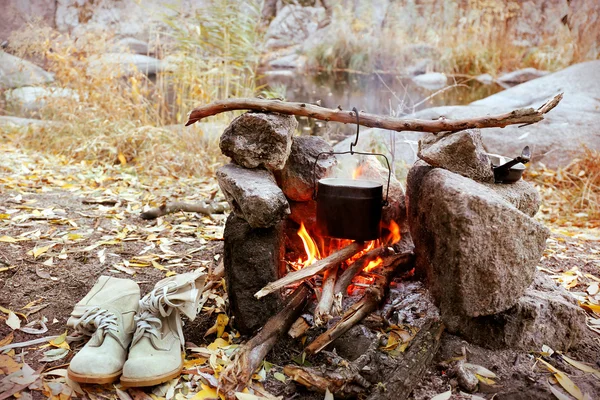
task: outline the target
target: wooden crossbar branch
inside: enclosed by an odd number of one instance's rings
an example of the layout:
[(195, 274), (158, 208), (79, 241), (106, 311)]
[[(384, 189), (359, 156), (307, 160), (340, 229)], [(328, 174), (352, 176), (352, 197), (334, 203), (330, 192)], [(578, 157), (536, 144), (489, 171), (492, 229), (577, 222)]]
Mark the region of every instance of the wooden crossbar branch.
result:
[[(359, 112), (361, 126), (398, 131), (406, 131), (427, 132), (436, 134), (443, 132), (458, 132), (466, 129), (500, 127), (517, 124), (528, 125), (544, 120), (544, 115), (558, 105), (563, 96), (562, 92), (549, 100), (536, 110), (532, 108), (522, 108), (504, 114), (492, 115), (454, 120), (440, 118), (436, 120), (404, 119)], [(250, 110), (260, 112), (275, 112), (283, 114), (302, 116), (327, 121), (356, 124), (356, 117), (353, 111), (339, 109), (330, 109), (313, 104), (254, 98), (239, 98), (218, 101), (207, 105), (200, 106), (191, 112), (186, 127), (204, 118), (228, 111), (241, 110)]]

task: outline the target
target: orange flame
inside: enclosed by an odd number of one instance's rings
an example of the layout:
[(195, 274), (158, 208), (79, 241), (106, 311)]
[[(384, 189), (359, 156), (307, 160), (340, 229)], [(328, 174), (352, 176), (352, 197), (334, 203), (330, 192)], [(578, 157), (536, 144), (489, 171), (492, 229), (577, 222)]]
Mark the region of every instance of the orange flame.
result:
[(401, 239), (400, 227), (398, 225), (394, 220), (390, 220), (390, 224), (387, 228), (390, 232), (389, 236), (386, 239), (387, 244), (393, 244), (399, 242)]
[(318, 248), (315, 242), (309, 234), (305, 228), (302, 222), (299, 230), (298, 234), (302, 241), (304, 246), (305, 251), (308, 257), (306, 261), (302, 262), (304, 267), (308, 266), (312, 264), (317, 260), (321, 258)]
[(369, 263), (364, 269), (365, 272), (369, 272), (376, 268), (383, 263), (383, 259), (381, 257), (377, 257), (376, 259), (369, 262)]
[(359, 165), (353, 170), (352, 175), (352, 179), (355, 180), (359, 178), (362, 174), (363, 170), (363, 166), (361, 165)]

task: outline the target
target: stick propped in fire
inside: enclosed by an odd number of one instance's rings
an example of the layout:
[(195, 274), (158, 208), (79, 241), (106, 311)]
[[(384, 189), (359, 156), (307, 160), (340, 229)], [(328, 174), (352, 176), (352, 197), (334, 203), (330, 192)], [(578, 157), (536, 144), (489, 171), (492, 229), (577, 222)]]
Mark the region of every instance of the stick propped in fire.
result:
[[(458, 132), (466, 129), (500, 127), (517, 124), (527, 125), (536, 123), (544, 119), (544, 114), (556, 107), (563, 97), (562, 92), (549, 100), (537, 109), (529, 108), (518, 109), (504, 114), (492, 115), (455, 120), (446, 119), (428, 120), (395, 118), (360, 112), (360, 125), (397, 131), (406, 131), (427, 132), (435, 134), (445, 132)], [(258, 112), (275, 112), (283, 114), (302, 116), (328, 121), (356, 124), (356, 116), (354, 112), (338, 109), (330, 109), (312, 104), (253, 98), (239, 98), (219, 101), (198, 107), (191, 112), (186, 127), (207, 117), (228, 111), (243, 110), (250, 110)]]

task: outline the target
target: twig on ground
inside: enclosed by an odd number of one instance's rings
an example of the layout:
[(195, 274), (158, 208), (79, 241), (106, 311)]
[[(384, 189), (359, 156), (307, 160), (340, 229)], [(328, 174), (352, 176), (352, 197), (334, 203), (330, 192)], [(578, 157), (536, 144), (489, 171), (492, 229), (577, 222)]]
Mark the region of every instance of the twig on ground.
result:
[(169, 203), (165, 203), (160, 206), (144, 212), (139, 216), (144, 219), (155, 219), (162, 216), (180, 211), (200, 213), (207, 215), (222, 213), (224, 212), (226, 207), (222, 204), (216, 203), (207, 205), (205, 204), (193, 204), (181, 202), (173, 202)]

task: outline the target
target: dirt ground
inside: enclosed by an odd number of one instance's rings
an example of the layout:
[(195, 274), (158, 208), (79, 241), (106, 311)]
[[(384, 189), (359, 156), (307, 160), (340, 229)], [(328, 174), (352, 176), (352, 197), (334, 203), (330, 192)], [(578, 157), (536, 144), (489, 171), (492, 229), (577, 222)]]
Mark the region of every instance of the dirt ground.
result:
[[(66, 321), (73, 307), (88, 291), (100, 275), (127, 277), (139, 283), (144, 295), (160, 280), (167, 276), (200, 268), (210, 271), (218, 265), (222, 252), (222, 235), (225, 215), (206, 216), (194, 214), (175, 213), (149, 222), (138, 217), (144, 206), (161, 204), (165, 199), (183, 201), (220, 200), (215, 179), (142, 178), (129, 167), (95, 167), (85, 164), (73, 165), (63, 159), (22, 152), (5, 144), (0, 151), (0, 346), (63, 334), (66, 329)], [(440, 350), (413, 394), (414, 399), (428, 399), (457, 385), (445, 370), (445, 361), (466, 354), (468, 362), (484, 366), (496, 374), (493, 384), (480, 382), (477, 397), (488, 399), (553, 399), (550, 385), (569, 398), (557, 383), (552, 385), (551, 373), (535, 360), (541, 349), (531, 349), (531, 353), (508, 350), (491, 351), (470, 344), (450, 334), (443, 334)], [(70, 397), (135, 399), (166, 398), (169, 387), (190, 394), (190, 390), (210, 392), (214, 377), (190, 374), (163, 387), (125, 393), (110, 386), (98, 388), (73, 388), (64, 378), (64, 371), (74, 351), (55, 361), (42, 361), (45, 354), (56, 346), (45, 340), (40, 344), (15, 348), (6, 353), (22, 367), (27, 365), (37, 372), (50, 372), (32, 385), (35, 390), (20, 392), (23, 398), (66, 398)], [(600, 273), (600, 238), (597, 232), (551, 226), (553, 232), (539, 269), (577, 293), (585, 293)], [(203, 311), (196, 320), (185, 325), (186, 341), (219, 355), (225, 362), (243, 339), (228, 331), (225, 341), (204, 333), (215, 323), (217, 314), (226, 312), (226, 296), (221, 285), (206, 293)], [(284, 363), (291, 363), (302, 351), (302, 343), (286, 339), (276, 346), (268, 360), (276, 361), (276, 365), (265, 364), (259, 373), (267, 378), (264, 384), (273, 395), (291, 399), (323, 398), (276, 376)], [(568, 375), (588, 398), (600, 398), (600, 375), (584, 372), (559, 359), (547, 358), (553, 366)], [(569, 357), (600, 370), (600, 335), (590, 331), (585, 343), (575, 347)], [(11, 310), (19, 319), (22, 328), (31, 322), (33, 328), (48, 327), (46, 332), (31, 334), (11, 328), (8, 323)], [(187, 368), (208, 364), (197, 355), (188, 351)], [(454, 389), (452, 398), (477, 398)], [(261, 384), (257, 381), (254, 393), (260, 393)], [(0, 369), (0, 381), (8, 371)], [(72, 341), (71, 351), (81, 345)], [(221, 363), (213, 368), (217, 372), (223, 368)]]

